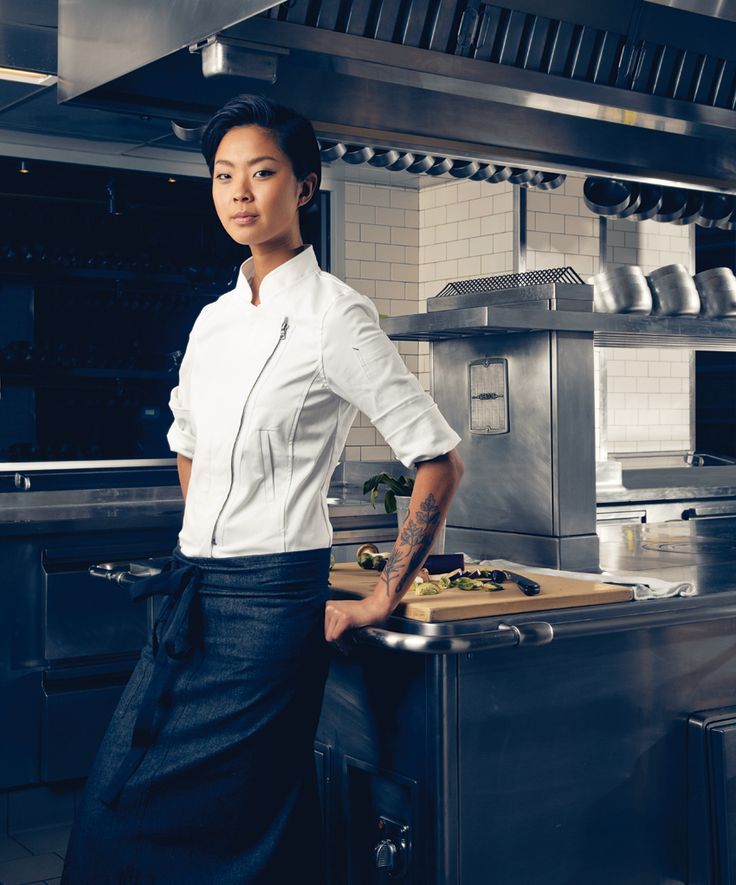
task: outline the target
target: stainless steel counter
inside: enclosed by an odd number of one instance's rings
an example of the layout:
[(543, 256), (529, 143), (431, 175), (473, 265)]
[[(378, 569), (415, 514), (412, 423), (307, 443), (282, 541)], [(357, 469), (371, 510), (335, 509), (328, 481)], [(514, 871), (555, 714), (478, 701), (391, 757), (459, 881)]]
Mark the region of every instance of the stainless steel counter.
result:
[(599, 487), (596, 492), (597, 503), (683, 500), (695, 498), (736, 497), (736, 466), (722, 466), (693, 467), (683, 464), (683, 466), (632, 468), (622, 470), (622, 484), (617, 487)]
[[(174, 527), (181, 524), (184, 502), (177, 486), (98, 489), (10, 493), (0, 496), (0, 536), (25, 535), (47, 532), (83, 530), (93, 523), (112, 524), (121, 528)], [(355, 483), (336, 483), (331, 486), (328, 493), (328, 515), (335, 528), (347, 521), (373, 527), (396, 526), (396, 514), (386, 514), (380, 500), (374, 508), (362, 491), (362, 486)]]

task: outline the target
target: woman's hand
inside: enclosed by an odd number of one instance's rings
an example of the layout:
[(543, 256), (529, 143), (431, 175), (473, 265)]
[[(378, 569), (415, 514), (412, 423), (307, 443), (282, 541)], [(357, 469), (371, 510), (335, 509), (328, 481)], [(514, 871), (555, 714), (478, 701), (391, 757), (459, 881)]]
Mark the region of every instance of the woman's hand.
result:
[(325, 606), (325, 640), (334, 643), (342, 653), (348, 654), (350, 644), (346, 635), (347, 631), (357, 628), (383, 622), (390, 615), (391, 611), (385, 599), (379, 600), (375, 594), (362, 600), (329, 600)]

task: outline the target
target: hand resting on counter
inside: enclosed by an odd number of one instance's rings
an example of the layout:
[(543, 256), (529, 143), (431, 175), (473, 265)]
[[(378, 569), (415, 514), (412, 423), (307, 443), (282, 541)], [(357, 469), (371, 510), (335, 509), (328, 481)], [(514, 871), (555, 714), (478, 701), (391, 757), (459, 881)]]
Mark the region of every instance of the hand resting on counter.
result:
[(333, 643), (346, 654), (349, 647), (349, 630), (381, 623), (389, 617), (411, 585), (426, 559), (438, 529), (445, 517), (464, 472), (463, 462), (455, 449), (434, 459), (418, 462), (416, 477), (409, 505), (409, 512), (372, 594), (362, 600), (329, 600), (325, 607), (325, 639)]

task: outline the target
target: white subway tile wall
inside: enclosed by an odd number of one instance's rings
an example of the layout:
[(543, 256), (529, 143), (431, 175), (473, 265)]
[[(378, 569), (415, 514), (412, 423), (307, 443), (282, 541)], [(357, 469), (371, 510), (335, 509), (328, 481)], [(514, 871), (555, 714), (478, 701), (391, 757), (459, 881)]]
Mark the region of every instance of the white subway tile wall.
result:
[[(372, 299), (382, 317), (418, 312), (420, 231), (419, 220), (419, 192), (417, 188), (356, 183), (345, 183), (345, 282)], [(359, 412), (349, 433), (342, 457), (347, 460), (364, 461), (378, 461), (394, 459), (393, 452), (366, 416)], [(429, 372), (428, 359), (421, 361), (418, 342), (394, 342), (408, 368), (416, 374), (425, 389), (429, 390)]]
[[(607, 362), (607, 448), (610, 455), (649, 451), (684, 451), (692, 448), (690, 413), (691, 408), (690, 363), (691, 353), (687, 348), (647, 347), (629, 349), (607, 348), (605, 357)], [(647, 273), (666, 264), (681, 263), (692, 272), (691, 233), (689, 226), (680, 226), (652, 221), (610, 220), (607, 226), (607, 262), (609, 267), (625, 264), (637, 264)]]
[[(347, 182), (345, 190), (345, 268), (346, 282), (373, 300), (382, 315), (389, 316), (426, 311), (426, 299), (435, 295), (450, 281), (513, 272), (513, 189), (511, 185), (449, 180), (421, 189)], [(343, 457), (348, 460), (368, 461), (394, 459), (391, 449), (366, 417), (359, 413), (348, 436)], [(424, 342), (395, 342), (408, 368), (416, 374), (424, 389), (431, 393), (428, 344)]]
[[(605, 348), (595, 359), (596, 456), (599, 461), (617, 453), (690, 449), (689, 350), (657, 347), (636, 349)], [(534, 270), (570, 265), (585, 279), (599, 271), (599, 219), (585, 205), (583, 198), (584, 176), (568, 175), (562, 187), (549, 192), (529, 191), (527, 197), (527, 270)], [(680, 263), (691, 269), (690, 228), (649, 221), (610, 220), (607, 226), (607, 263), (609, 267), (621, 264), (639, 264), (646, 274), (665, 264)], [(646, 388), (646, 400), (639, 398), (645, 391), (628, 383), (637, 378), (642, 388)], [(606, 397), (601, 396), (600, 385), (607, 378)], [(676, 407), (672, 406), (669, 399), (674, 393), (678, 398)], [(620, 388), (624, 375), (628, 379), (626, 389)], [(608, 371), (600, 371), (603, 363)]]
[[(426, 311), (427, 301), (453, 280), (513, 272), (513, 187), (507, 183), (492, 185), (482, 182), (444, 180), (421, 188), (347, 182), (345, 190), (345, 274), (347, 283), (371, 298), (383, 316)], [(656, 348), (596, 349), (595, 369), (596, 451), (598, 460), (624, 452), (684, 450), (691, 447), (690, 431), (689, 350), (662, 347)], [(599, 270), (599, 219), (586, 208), (582, 194), (584, 176), (569, 175), (562, 186), (550, 192), (527, 192), (527, 270), (570, 265), (585, 279)], [(607, 264), (639, 264), (646, 272), (668, 263), (691, 264), (690, 229), (656, 222), (609, 221), (607, 235)], [(349, 434), (343, 458), (364, 461), (393, 459), (391, 449), (365, 416), (359, 413)], [(400, 355), (430, 394), (429, 345), (423, 342), (396, 342)]]

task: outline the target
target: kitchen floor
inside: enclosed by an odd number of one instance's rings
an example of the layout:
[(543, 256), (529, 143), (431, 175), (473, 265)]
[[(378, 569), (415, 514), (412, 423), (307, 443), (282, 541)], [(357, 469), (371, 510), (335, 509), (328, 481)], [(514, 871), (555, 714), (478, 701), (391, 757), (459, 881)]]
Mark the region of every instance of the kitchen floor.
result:
[(66, 848), (71, 828), (70, 824), (43, 828), (37, 828), (15, 832), (11, 835), (0, 836), (0, 885), (37, 885), (59, 883), (63, 868)]

